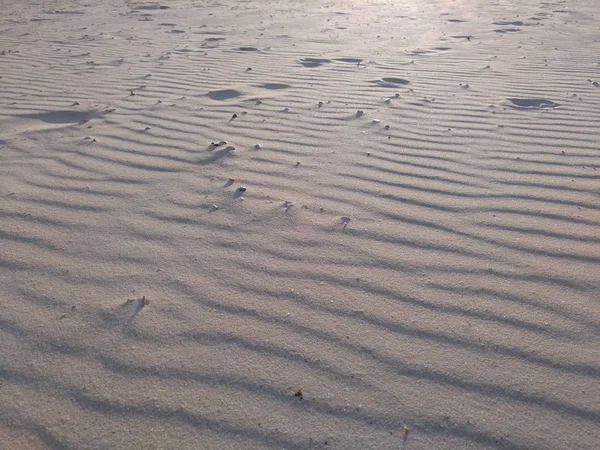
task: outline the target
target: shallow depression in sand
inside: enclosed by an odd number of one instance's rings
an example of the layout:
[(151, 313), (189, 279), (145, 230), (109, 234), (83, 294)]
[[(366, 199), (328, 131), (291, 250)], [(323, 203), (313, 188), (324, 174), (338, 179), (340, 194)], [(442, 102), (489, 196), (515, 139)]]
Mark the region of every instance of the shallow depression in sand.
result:
[(310, 58), (304, 58), (300, 60), (300, 64), (304, 66), (304, 67), (313, 68), (318, 67), (324, 64), (330, 63), (331, 61), (330, 59)]
[(508, 98), (514, 107), (521, 109), (538, 109), (555, 108), (559, 106), (559, 104), (550, 100), (544, 99), (538, 99), (516, 98)]
[(231, 99), (241, 96), (243, 94), (239, 91), (234, 89), (225, 89), (221, 90), (210, 91), (207, 96), (213, 100), (219, 100), (219, 101)]

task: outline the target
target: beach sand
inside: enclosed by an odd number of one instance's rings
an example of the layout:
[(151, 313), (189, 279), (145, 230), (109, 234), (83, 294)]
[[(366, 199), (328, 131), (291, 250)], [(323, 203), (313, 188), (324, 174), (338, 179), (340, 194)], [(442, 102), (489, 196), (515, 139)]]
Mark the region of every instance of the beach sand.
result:
[(600, 41), (597, 1), (422, 0), (197, 1), (65, 0), (1, 1), (0, 27), (0, 449), (434, 449), (598, 449), (600, 438)]

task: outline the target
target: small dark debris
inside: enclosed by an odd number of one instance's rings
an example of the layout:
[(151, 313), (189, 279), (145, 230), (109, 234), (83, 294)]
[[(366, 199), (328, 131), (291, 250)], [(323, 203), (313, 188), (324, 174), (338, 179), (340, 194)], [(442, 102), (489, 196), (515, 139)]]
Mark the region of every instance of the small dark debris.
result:
[(303, 398), (303, 394), (301, 389), (297, 390), (294, 394), (294, 397), (298, 397), (301, 401)]
[(241, 186), (237, 188), (237, 191), (242, 192), (248, 191), (247, 190), (247, 188), (243, 186)]

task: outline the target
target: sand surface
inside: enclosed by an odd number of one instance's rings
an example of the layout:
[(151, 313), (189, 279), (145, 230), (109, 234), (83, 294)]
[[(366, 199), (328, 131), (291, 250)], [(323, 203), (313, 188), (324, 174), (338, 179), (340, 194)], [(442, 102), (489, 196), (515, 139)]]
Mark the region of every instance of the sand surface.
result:
[(600, 14), (596, 0), (317, 0), (165, 0), (163, 4), (125, 0), (0, 1), (0, 449), (557, 449), (599, 449), (600, 429)]

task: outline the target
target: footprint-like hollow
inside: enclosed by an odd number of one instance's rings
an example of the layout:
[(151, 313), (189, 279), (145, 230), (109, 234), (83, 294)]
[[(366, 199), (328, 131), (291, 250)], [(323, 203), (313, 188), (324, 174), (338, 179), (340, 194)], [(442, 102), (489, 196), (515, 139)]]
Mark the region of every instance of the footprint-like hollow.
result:
[(221, 90), (210, 91), (207, 96), (213, 100), (223, 101), (241, 96), (242, 94), (241, 92), (234, 89), (225, 89)]
[(148, 4), (144, 5), (137, 5), (133, 11), (142, 10), (161, 10), (170, 9), (170, 7), (165, 5), (155, 4)]
[(522, 26), (534, 26), (539, 24), (529, 23), (528, 23), (518, 20), (516, 21), (501, 21), (493, 22), (494, 25), (503, 26), (513, 26), (517, 27)]
[(499, 29), (493, 30), (497, 33), (503, 34), (508, 33), (514, 33), (522, 31), (521, 29), (517, 28), (506, 28), (502, 29)]
[(357, 64), (363, 61), (363, 58), (336, 58), (335, 61), (337, 61), (347, 63)]
[(304, 58), (300, 60), (300, 64), (308, 68), (313, 68), (318, 67), (324, 64), (330, 63), (331, 61), (330, 59), (312, 58)]
[(372, 81), (372, 83), (376, 84), (381, 87), (391, 87), (393, 88), (398, 87), (404, 85), (410, 84), (410, 81), (409, 81), (405, 79), (393, 77), (387, 77)]
[(82, 111), (70, 110), (59, 110), (57, 111), (52, 111), (28, 114), (21, 114), (17, 117), (41, 121), (47, 123), (60, 125), (73, 124), (88, 120), (101, 114), (95, 110)]
[(539, 109), (554, 108), (560, 106), (559, 104), (550, 100), (544, 99), (537, 99), (515, 98), (508, 98), (514, 107), (521, 109)]
[(287, 84), (281, 83), (266, 83), (259, 86), (260, 87), (271, 90), (278, 90), (290, 88), (291, 86)]

